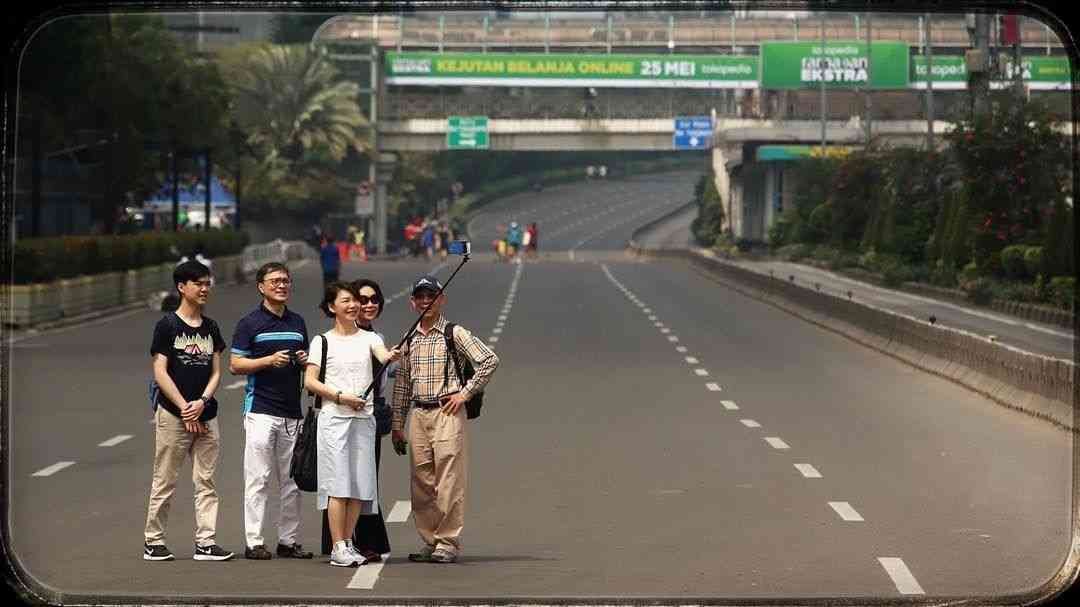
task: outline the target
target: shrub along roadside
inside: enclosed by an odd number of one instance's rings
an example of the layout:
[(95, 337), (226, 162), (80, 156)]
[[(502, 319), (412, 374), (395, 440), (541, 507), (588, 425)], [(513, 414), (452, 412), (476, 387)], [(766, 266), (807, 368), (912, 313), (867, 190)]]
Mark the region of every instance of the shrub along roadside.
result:
[(17, 240), (13, 249), (14, 284), (46, 283), (62, 278), (130, 270), (163, 263), (174, 260), (173, 247), (182, 254), (187, 254), (199, 247), (208, 258), (239, 254), (248, 243), (247, 234), (233, 230), (170, 233), (148, 232), (131, 235), (70, 236)]

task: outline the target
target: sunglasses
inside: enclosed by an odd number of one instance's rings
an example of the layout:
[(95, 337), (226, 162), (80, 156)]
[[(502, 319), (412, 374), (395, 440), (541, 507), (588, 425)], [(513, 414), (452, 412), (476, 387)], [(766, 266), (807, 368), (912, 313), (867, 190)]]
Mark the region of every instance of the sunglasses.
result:
[(372, 296), (370, 297), (362, 295), (356, 296), (356, 301), (361, 305), (368, 305), (369, 303), (380, 304), (383, 302), (378, 298), (378, 296)]

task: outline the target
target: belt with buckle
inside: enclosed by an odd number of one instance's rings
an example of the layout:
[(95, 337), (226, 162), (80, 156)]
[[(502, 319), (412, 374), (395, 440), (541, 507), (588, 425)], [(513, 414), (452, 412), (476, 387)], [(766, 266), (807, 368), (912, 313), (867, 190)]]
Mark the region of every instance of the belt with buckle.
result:
[(439, 407), (443, 404), (438, 400), (426, 400), (414, 399), (412, 402), (412, 406), (418, 408), (428, 410), (434, 409)]

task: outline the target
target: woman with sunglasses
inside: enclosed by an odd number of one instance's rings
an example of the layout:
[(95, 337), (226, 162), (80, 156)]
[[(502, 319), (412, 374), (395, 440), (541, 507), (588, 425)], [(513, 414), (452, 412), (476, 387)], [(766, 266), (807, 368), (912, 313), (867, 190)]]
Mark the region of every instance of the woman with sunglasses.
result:
[[(382, 510), (380, 504), (376, 503), (376, 511), (371, 514), (360, 514), (353, 532), (352, 539), (354, 547), (363, 555), (369, 558), (380, 556), (385, 558), (391, 551)], [(380, 316), (385, 302), (380, 286), (375, 281), (368, 279), (360, 279), (351, 283), (352, 290), (356, 293), (360, 309), (356, 325), (363, 331), (373, 332), (381, 338), (382, 334), (374, 331), (373, 321)], [(375, 379), (375, 387), (372, 393), (373, 398), (382, 400), (384, 386), (388, 376), (392, 376), (396, 363), (393, 362), (382, 367)], [(331, 553), (333, 542), (328, 517), (324, 511), (322, 530), (322, 553), (327, 554)], [(378, 478), (381, 455), (381, 444), (384, 434), (376, 434), (374, 448), (376, 472), (376, 487), (378, 487)]]
[[(318, 419), (317, 443), (318, 453), (318, 508), (326, 511), (333, 546), (330, 552), (330, 564), (336, 566), (352, 566), (380, 560), (379, 554), (363, 554), (354, 546), (352, 535), (361, 514), (377, 512), (378, 505), (375, 454), (375, 423), (373, 397), (365, 400), (362, 396), (374, 379), (374, 365), (386, 364), (401, 357), (398, 349), (387, 350), (381, 337), (372, 331), (361, 331), (357, 323), (362, 306), (360, 296), (348, 283), (332, 282), (326, 287), (320, 309), (335, 321), (332, 329), (311, 341), (304, 386), (323, 400)], [(324, 344), (326, 348), (324, 379), (319, 379)]]

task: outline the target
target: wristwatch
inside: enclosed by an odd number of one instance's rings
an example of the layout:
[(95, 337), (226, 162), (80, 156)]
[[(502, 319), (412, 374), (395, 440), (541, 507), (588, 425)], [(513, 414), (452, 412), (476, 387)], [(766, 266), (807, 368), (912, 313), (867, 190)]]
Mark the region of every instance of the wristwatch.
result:
[(339, 390), (336, 394), (335, 397), (335, 402), (336, 404), (340, 404), (340, 397), (342, 393), (343, 392)]

